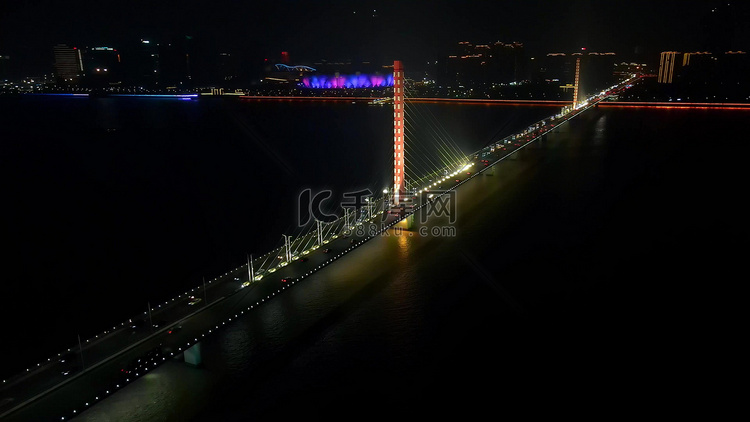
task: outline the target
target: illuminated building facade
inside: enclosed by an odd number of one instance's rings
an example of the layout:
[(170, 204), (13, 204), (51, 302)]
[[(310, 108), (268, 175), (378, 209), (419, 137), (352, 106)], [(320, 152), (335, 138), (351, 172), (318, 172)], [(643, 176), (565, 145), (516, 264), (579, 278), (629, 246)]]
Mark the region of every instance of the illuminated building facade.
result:
[(747, 54), (742, 51), (713, 52), (705, 51), (683, 52), (666, 51), (661, 53), (658, 81), (662, 89), (656, 90), (654, 95), (666, 100), (683, 101), (747, 101), (750, 97), (750, 89), (748, 89), (747, 78), (750, 73), (750, 61)]
[(658, 77), (658, 83), (672, 83), (674, 78), (675, 68), (675, 64), (677, 60), (677, 55), (681, 53), (673, 51), (667, 51), (661, 53)]
[(730, 51), (718, 54), (706, 51), (687, 52), (683, 53), (673, 51), (661, 52), (658, 82), (668, 84), (675, 83), (679, 81), (686, 83), (705, 83), (714, 80), (720, 80), (736, 82), (744, 82), (745, 76), (738, 77), (739, 74), (744, 74), (748, 71), (746, 55), (743, 51)]
[(78, 84), (80, 79), (84, 73), (82, 53), (77, 47), (70, 47), (65, 44), (58, 44), (53, 47), (55, 75), (58, 83), (69, 85)]
[(394, 79), (393, 75), (370, 74), (372, 75), (363, 74), (345, 75), (337, 74), (332, 76), (324, 75), (314, 75), (301, 77), (301, 86), (308, 88), (323, 88), (327, 89), (336, 88), (380, 88), (394, 86)]

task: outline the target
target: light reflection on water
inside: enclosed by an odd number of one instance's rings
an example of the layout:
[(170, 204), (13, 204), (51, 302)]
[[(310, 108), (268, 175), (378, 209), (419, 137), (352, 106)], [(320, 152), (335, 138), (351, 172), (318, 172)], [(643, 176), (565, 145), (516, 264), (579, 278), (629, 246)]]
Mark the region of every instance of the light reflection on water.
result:
[(250, 350), (252, 339), (251, 331), (244, 325), (242, 321), (240, 321), (228, 327), (223, 337), (224, 341), (221, 342), (221, 353), (228, 371), (235, 374), (242, 373), (247, 370), (251, 357)]
[(173, 421), (188, 420), (205, 405), (204, 398), (220, 381), (214, 372), (190, 367), (182, 363), (168, 362), (152, 372), (144, 376), (72, 420), (79, 421), (102, 422), (120, 422)]
[[(618, 122), (625, 131), (631, 115), (619, 120), (609, 111), (607, 119), (592, 112), (591, 120), (582, 120), (500, 166), (493, 176), (483, 176), (461, 191), (456, 238), (393, 236), (377, 238), (285, 292), (205, 341), (205, 367), (198, 370), (171, 362), (154, 372), (165, 375), (159, 388), (186, 399), (176, 402), (160, 393), (153, 397), (135, 392), (149, 389), (142, 379), (83, 414), (80, 420), (180, 420), (215, 421), (265, 420), (296, 407), (316, 416), (315, 409), (334, 410), (350, 401), (360, 404), (418, 400), (420, 395), (411, 386), (437, 385), (431, 392), (446, 391), (429, 399), (441, 406), (461, 404), (456, 395), (465, 387), (464, 399), (502, 400), (493, 388), (486, 391), (472, 387), (491, 378), (494, 388), (508, 387), (526, 393), (547, 368), (574, 367), (576, 372), (559, 378), (565, 381), (577, 378), (583, 369), (598, 373), (610, 363), (607, 347), (621, 347), (628, 332), (617, 331), (619, 319), (599, 321), (611, 303), (604, 300), (597, 313), (587, 314), (587, 303), (570, 306), (570, 297), (579, 293), (569, 285), (589, 283), (613, 283), (628, 266), (618, 261), (632, 252), (616, 237), (662, 229), (658, 226), (644, 226), (644, 221), (599, 235), (603, 218), (599, 206), (607, 212), (615, 208), (617, 196), (633, 190), (638, 160), (650, 160), (646, 154), (611, 155), (614, 135), (609, 126)], [(529, 314), (553, 304), (554, 313), (542, 314), (554, 328), (560, 319), (562, 329), (548, 340), (539, 325), (526, 337), (514, 332), (515, 303)], [(628, 151), (636, 130), (615, 144)], [(108, 414), (108, 410), (121, 419), (88, 419), (90, 414)], [(608, 175), (618, 183), (602, 184), (608, 179), (597, 176), (615, 167)], [(566, 314), (584, 313), (584, 318), (565, 320)], [(503, 289), (491, 289), (486, 280), (499, 284)], [(465, 265), (463, 255), (479, 265)], [(138, 411), (119, 411), (127, 404)], [(482, 282), (482, 271), (491, 275)], [(181, 382), (166, 382), (173, 376)], [(631, 376), (620, 371), (615, 376)]]
[[(337, 264), (317, 273), (271, 300), (257, 310), (235, 320), (224, 329), (203, 341), (203, 368), (192, 368), (178, 362), (169, 362), (74, 419), (82, 421), (111, 421), (189, 420), (191, 414), (200, 413), (203, 400), (224, 395), (233, 397), (240, 390), (254, 391), (252, 402), (262, 410), (261, 397), (278, 395), (278, 391), (290, 388), (283, 380), (293, 384), (294, 374), (300, 371), (310, 372), (310, 365), (324, 368), (327, 360), (350, 354), (355, 361), (377, 355), (386, 355), (399, 365), (413, 354), (414, 344), (425, 312), (421, 309), (424, 305), (416, 262), (412, 260), (413, 244), (425, 240), (402, 233), (368, 242), (354, 252), (339, 260)], [(260, 382), (276, 386), (265, 392), (255, 391)], [(375, 347), (371, 342), (374, 336), (380, 339)], [(325, 379), (328, 375), (323, 371), (316, 375)], [(389, 273), (391, 268), (397, 268), (395, 275)]]

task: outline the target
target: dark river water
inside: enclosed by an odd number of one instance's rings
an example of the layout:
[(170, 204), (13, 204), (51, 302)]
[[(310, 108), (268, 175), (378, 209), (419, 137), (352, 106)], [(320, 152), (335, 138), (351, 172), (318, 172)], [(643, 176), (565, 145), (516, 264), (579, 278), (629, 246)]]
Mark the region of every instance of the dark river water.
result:
[[(597, 108), (497, 165), (494, 175), (478, 177), (458, 190), (455, 235), (381, 236), (204, 342), (204, 367), (193, 368), (171, 361), (75, 419), (95, 421), (211, 421), (418, 418), (454, 415), (466, 419), (528, 405), (571, 409), (616, 406), (637, 387), (640, 404), (657, 403), (660, 388), (688, 385), (705, 371), (689, 363), (710, 339), (720, 299), (713, 286), (729, 286), (739, 249), (727, 245), (747, 239), (737, 202), (741, 135), (748, 111)], [(1, 100), (0, 175), (3, 181), (3, 340), (3, 374), (12, 374), (104, 329), (207, 279), (243, 263), (247, 252), (262, 253), (277, 245), (294, 224), (296, 196), (303, 188), (344, 190), (386, 187), (391, 177), (392, 109), (350, 103), (203, 101), (27, 97)], [(471, 151), (555, 112), (556, 108), (425, 104), (462, 151)]]

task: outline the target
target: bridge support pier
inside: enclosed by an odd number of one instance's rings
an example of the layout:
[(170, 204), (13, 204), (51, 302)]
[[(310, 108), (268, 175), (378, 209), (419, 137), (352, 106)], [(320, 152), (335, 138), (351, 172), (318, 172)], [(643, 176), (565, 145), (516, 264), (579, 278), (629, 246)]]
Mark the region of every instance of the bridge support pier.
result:
[(189, 365), (197, 367), (201, 365), (202, 363), (201, 343), (199, 342), (189, 348), (185, 350), (183, 354), (185, 363)]
[(414, 226), (414, 214), (411, 214), (398, 222), (396, 226), (397, 227), (403, 230), (411, 230)]

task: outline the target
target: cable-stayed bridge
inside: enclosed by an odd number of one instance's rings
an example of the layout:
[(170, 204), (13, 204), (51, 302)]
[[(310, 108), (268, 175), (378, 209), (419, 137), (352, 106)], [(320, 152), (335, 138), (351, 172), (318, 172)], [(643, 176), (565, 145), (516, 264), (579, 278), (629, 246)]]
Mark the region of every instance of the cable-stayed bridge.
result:
[[(410, 90), (405, 82), (403, 64), (396, 60), (393, 73), (393, 98), (388, 101), (393, 107), (393, 155), (382, 159), (389, 164), (383, 171), (392, 175), (392, 184), (377, 192), (362, 191), (352, 196), (352, 202), (324, 212), (314, 207), (293, 232), (280, 235), (279, 243), (263, 254), (249, 254), (245, 264), (192, 288), (164, 303), (152, 304), (141, 314), (120, 323), (92, 338), (79, 339), (78, 343), (8, 379), (3, 379), (0, 385), (0, 417), (9, 420), (68, 420), (167, 361), (178, 358), (197, 366), (201, 361), (201, 340), (305, 280), (363, 244), (389, 230), (409, 230), (417, 213), (430, 213), (444, 204), (442, 199), (476, 177), (494, 173), (496, 165), (576, 116), (596, 106), (601, 101), (626, 89), (637, 80), (635, 76), (588, 98), (580, 100), (512, 135), (490, 140), (481, 150), (466, 152), (461, 150), (428, 109), (410, 101)], [(310, 204), (316, 203), (310, 191)]]

